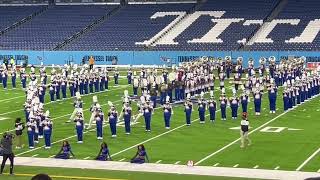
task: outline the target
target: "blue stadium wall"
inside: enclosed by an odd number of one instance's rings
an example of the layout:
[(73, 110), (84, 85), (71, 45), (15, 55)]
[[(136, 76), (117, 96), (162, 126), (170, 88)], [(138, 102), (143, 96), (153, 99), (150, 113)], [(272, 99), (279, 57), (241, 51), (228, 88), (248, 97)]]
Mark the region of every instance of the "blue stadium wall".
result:
[[(286, 59), (290, 56), (304, 56), (307, 58), (307, 62), (320, 62), (320, 52), (313, 52), (307, 51), (305, 52), (299, 51), (290, 52), (276, 51), (217, 51), (219, 52), (212, 51), (0, 51), (0, 62), (9, 58), (14, 57), (18, 64), (22, 63), (24, 60), (28, 60), (28, 64), (40, 65), (41, 61), (45, 65), (58, 64), (62, 65), (71, 62), (80, 64), (83, 58), (87, 60), (89, 56), (95, 56), (96, 64), (103, 65), (111, 65), (114, 61), (119, 65), (161, 65), (165, 64), (169, 65), (173, 64), (177, 64), (181, 62), (191, 61), (200, 57), (205, 56), (212, 58), (231, 56), (234, 61), (235, 61), (237, 57), (242, 56), (245, 61), (244, 65), (247, 65), (246, 61), (250, 58), (257, 60), (261, 57), (266, 57), (275, 56), (277, 60), (282, 59)], [(256, 66), (258, 65), (258, 61), (254, 61)]]

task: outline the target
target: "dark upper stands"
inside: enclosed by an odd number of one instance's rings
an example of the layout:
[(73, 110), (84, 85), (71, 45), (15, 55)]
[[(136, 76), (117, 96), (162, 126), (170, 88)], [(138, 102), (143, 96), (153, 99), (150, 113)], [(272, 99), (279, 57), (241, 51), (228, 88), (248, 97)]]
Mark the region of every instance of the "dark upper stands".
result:
[(176, 16), (167, 16), (162, 18), (158, 18), (151, 20), (150, 18), (154, 13), (164, 11), (184, 11), (188, 10), (192, 8), (194, 4), (163, 4), (161, 5), (129, 5), (121, 9), (114, 15), (99, 26), (79, 39), (73, 42), (64, 49), (69, 50), (85, 50), (89, 49), (94, 50), (138, 50), (143, 49), (143, 46), (139, 46), (135, 45), (135, 42), (139, 42), (150, 39), (170, 23)]
[(1, 31), (15, 23), (38, 11), (42, 8), (44, 8), (44, 6), (4, 6), (0, 6), (0, 31)]
[(84, 6), (57, 6), (51, 7), (46, 11), (40, 15), (35, 17), (30, 21), (7, 33), (1, 36), (0, 37), (0, 49), (14, 49), (23, 50), (27, 49), (36, 50), (50, 50), (60, 43), (65, 39), (84, 28), (95, 20), (101, 17), (107, 13), (116, 6), (104, 6), (86, 5)]
[[(106, 19), (92, 29), (65, 45), (61, 50), (142, 50), (146, 48), (142, 45), (136, 45), (135, 42), (142, 42), (153, 37), (177, 17), (175, 16), (169, 16), (153, 19), (149, 18), (157, 12), (190, 11), (197, 5), (193, 3), (183, 3), (181, 4), (145, 4), (127, 5), (114, 12), (111, 16)], [(53, 6), (42, 13), (36, 16), (31, 20), (11, 30), (0, 36), (0, 49), (35, 50), (51, 50), (66, 39), (80, 31), (96, 20), (113, 10), (117, 6), (105, 5), (79, 5), (75, 6)], [(273, 39), (274, 43), (256, 43), (244, 46), (250, 50), (320, 50), (320, 32), (312, 43), (289, 43), (285, 41), (300, 35), (311, 20), (320, 19), (320, 1), (312, 0), (289, 0), (287, 4), (276, 17), (276, 19), (300, 19), (300, 23), (296, 26), (285, 24), (277, 25), (268, 36)], [(177, 45), (158, 45), (151, 48), (154, 50), (238, 50), (243, 46), (236, 41), (246, 39), (247, 41), (256, 33), (260, 26), (256, 24), (248, 26), (243, 25), (244, 21), (237, 23), (232, 23), (218, 38), (222, 39), (224, 43), (188, 43), (189, 40), (201, 38), (216, 24), (212, 22), (213, 17), (207, 16), (201, 16), (176, 38)], [(244, 20), (265, 20), (274, 9), (280, 0), (248, 0), (244, 1), (234, 0), (209, 0), (197, 7), (196, 11), (223, 11), (227, 12), (220, 18), (244, 18)], [(39, 10), (44, 6), (32, 6), (18, 7), (11, 6), (7, 7), (0, 7), (0, 31), (25, 17)], [(61, 3), (69, 0), (60, 0)]]

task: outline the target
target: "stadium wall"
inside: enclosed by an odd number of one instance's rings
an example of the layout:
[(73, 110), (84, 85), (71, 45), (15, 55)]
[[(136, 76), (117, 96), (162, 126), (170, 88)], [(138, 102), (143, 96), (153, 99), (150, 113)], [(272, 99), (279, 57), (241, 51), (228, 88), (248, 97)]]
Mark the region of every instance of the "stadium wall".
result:
[(250, 58), (256, 59), (255, 66), (258, 66), (258, 59), (261, 57), (266, 57), (275, 56), (277, 60), (282, 59), (286, 59), (291, 56), (298, 56), (296, 57), (304, 56), (307, 58), (307, 62), (320, 62), (320, 52), (300, 51), (289, 52), (277, 51), (206, 51), (2, 51), (0, 53), (0, 62), (6, 59), (14, 58), (17, 64), (21, 64), (26, 60), (28, 60), (28, 64), (40, 65), (42, 63), (45, 65), (58, 64), (75, 63), (80, 64), (84, 58), (87, 61), (90, 56), (95, 56), (96, 64), (101, 65), (110, 65), (114, 64), (119, 65), (161, 65), (166, 64), (169, 66), (172, 64), (177, 64), (181, 62), (191, 61), (200, 57), (205, 56), (212, 58), (231, 56), (234, 62), (238, 58), (236, 57), (242, 56), (245, 61), (244, 65), (247, 65), (246, 61)]

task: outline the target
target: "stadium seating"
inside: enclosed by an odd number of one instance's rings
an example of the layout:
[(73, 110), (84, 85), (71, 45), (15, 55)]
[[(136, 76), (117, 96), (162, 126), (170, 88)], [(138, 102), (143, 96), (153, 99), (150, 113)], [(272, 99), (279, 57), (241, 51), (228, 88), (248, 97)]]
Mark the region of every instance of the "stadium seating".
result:
[[(188, 28), (175, 39), (180, 44), (175, 46), (170, 46), (162, 45), (157, 47), (158, 50), (223, 50), (237, 50), (241, 44), (237, 43), (237, 41), (250, 36), (259, 25), (255, 25), (245, 26), (243, 25), (244, 21), (242, 20), (236, 23), (232, 23), (227, 29), (222, 32), (219, 37), (222, 41), (221, 43), (193, 43), (187, 42), (196, 38), (200, 38), (206, 34), (216, 23), (213, 23), (210, 16), (202, 16), (196, 21)], [(253, 0), (249, 0), (244, 3), (238, 0), (218, 0), (214, 1), (208, 1), (201, 6), (197, 11), (226, 11), (221, 18), (223, 19), (228, 18), (232, 19), (235, 18), (241, 18), (245, 20), (258, 20), (265, 19), (268, 14), (272, 11), (278, 0), (259, 1)], [(261, 9), (256, 7), (264, 7)]]
[(27, 49), (36, 50), (50, 50), (67, 38), (78, 32), (87, 26), (95, 20), (101, 17), (106, 14), (116, 6), (81, 5), (83, 6), (52, 6), (46, 11), (40, 15), (36, 16), (32, 20), (28, 22), (23, 24), (16, 29), (7, 33), (0, 37), (1, 44), (0, 49), (14, 49), (23, 50)]
[(135, 45), (135, 42), (139, 42), (145, 40), (147, 40), (152, 37), (160, 31), (176, 17), (174, 16), (166, 16), (161, 18), (151, 19), (150, 18), (153, 14), (157, 12), (168, 11), (186, 11), (191, 9), (194, 4), (163, 4), (159, 5), (128, 5), (124, 7), (98, 27), (89, 32), (79, 39), (73, 42), (64, 49), (69, 50), (139, 50), (143, 49), (143, 46)]
[[(312, 0), (291, 0), (277, 11), (275, 7), (279, 4), (280, 0), (248, 0), (244, 3), (238, 0), (218, 0), (208, 1), (199, 4), (193, 3), (130, 4), (113, 11), (118, 5), (74, 5), (70, 6), (64, 5), (52, 6), (47, 10), (36, 16), (31, 20), (0, 36), (0, 49), (33, 50), (51, 50), (89, 25), (96, 20), (111, 12), (112, 14), (93, 28), (71, 41), (59, 50), (143, 50), (147, 48), (153, 50), (186, 50), (201, 51), (214, 50), (219, 51), (242, 50), (261, 50), (265, 51), (274, 50), (320, 50), (320, 37), (319, 33), (320, 21), (320, 13), (318, 9), (320, 2)], [(43, 6), (32, 6), (18, 7), (0, 7), (0, 30), (5, 28), (39, 10)], [(69, 0), (59, 0), (64, 2)]]
[[(320, 19), (320, 13), (319, 9), (320, 5), (320, 1), (308, 0), (289, 0), (288, 3), (276, 18), (277, 19), (295, 19), (300, 22), (294, 25), (288, 24), (281, 24), (276, 26), (271, 32), (268, 37), (271, 37), (273, 41), (272, 43), (254, 43), (253, 45), (249, 46), (250, 50), (304, 50), (308, 51), (313, 50), (319, 50), (320, 46), (320, 35), (318, 31), (320, 24), (319, 20), (312, 21), (316, 19)], [(293, 38), (300, 36), (307, 26), (311, 20), (310, 26), (312, 30), (302, 38)], [(308, 38), (312, 42), (305, 42)]]
[(42, 8), (44, 8), (44, 6), (0, 6), (0, 31), (5, 29), (6, 28), (28, 16), (38, 11)]

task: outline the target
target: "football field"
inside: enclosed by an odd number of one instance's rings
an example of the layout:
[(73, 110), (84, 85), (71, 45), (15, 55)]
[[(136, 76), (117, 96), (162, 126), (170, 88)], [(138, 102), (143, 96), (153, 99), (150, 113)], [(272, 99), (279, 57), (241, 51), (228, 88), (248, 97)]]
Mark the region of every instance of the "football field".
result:
[[(232, 120), (230, 107), (228, 109), (226, 121), (222, 121), (219, 107), (216, 116), (216, 121), (211, 123), (207, 114), (205, 124), (199, 124), (197, 106), (194, 102), (194, 110), (192, 114), (192, 123), (191, 127), (185, 126), (185, 116), (183, 104), (174, 104), (174, 113), (171, 118), (171, 129), (165, 129), (162, 109), (159, 105), (152, 117), (152, 130), (149, 134), (145, 131), (143, 118), (132, 126), (132, 131), (130, 135), (125, 134), (123, 122), (118, 123), (117, 132), (118, 138), (111, 138), (110, 128), (107, 122), (104, 126), (104, 141), (108, 143), (113, 161), (129, 162), (136, 152), (136, 145), (144, 144), (148, 153), (150, 163), (163, 164), (186, 165), (188, 160), (192, 160), (196, 166), (207, 166), (239, 168), (299, 171), (320, 172), (320, 140), (320, 97), (318, 96), (288, 111), (283, 112), (282, 88), (279, 88), (277, 100), (277, 111), (274, 115), (269, 113), (269, 104), (267, 92), (263, 95), (262, 106), (262, 112), (260, 116), (254, 115), (254, 107), (253, 102), (249, 102), (248, 109), (250, 124), (250, 138), (253, 142), (251, 146), (244, 148), (240, 148), (239, 132), (241, 113), (241, 106), (238, 111), (238, 120)], [(85, 160), (93, 160), (99, 151), (101, 140), (97, 140), (95, 127), (84, 132), (84, 144), (77, 144), (75, 129), (75, 123), (65, 123), (69, 118), (73, 110), (73, 97), (51, 103), (47, 91), (45, 109), (50, 111), (53, 122), (52, 149), (44, 149), (44, 142), (42, 138), (34, 149), (28, 149), (26, 131), (24, 131), (23, 138), (25, 146), (21, 149), (15, 151), (16, 157), (52, 158), (60, 149), (63, 140), (68, 140), (75, 155), (74, 159)], [(25, 93), (19, 85), (17, 89), (10, 89), (11, 83), (6, 91), (0, 87), (0, 132), (13, 131), (15, 118), (20, 117), (25, 120), (23, 105), (25, 98)], [(92, 101), (92, 96), (96, 95), (106, 115), (109, 108), (107, 102), (112, 101), (120, 112), (122, 105), (123, 90), (128, 90), (132, 96), (132, 87), (127, 84), (126, 78), (121, 78), (119, 86), (114, 86), (113, 78), (109, 86), (109, 91), (105, 91), (83, 96), (85, 121), (88, 122), (91, 115), (89, 111)], [(111, 179), (147, 179), (154, 176), (150, 173), (141, 173), (124, 173), (116, 172), (121, 175), (115, 175), (110, 172), (102, 176), (102, 169), (97, 172), (90, 170), (82, 170), (77, 176), (86, 177), (90, 176), (94, 177), (98, 176)], [(19, 166), (17, 169), (16, 174), (29, 174), (40, 170), (36, 168)], [(47, 171), (56, 175), (67, 175), (73, 174), (62, 169), (50, 169), (43, 168), (43, 171)], [(226, 93), (229, 98), (232, 94), (232, 84), (226, 83)], [(133, 114), (137, 114), (136, 102), (132, 102)], [(191, 175), (180, 176), (175, 178), (187, 179), (193, 179)], [(221, 94), (217, 88), (214, 94), (217, 101)], [(215, 88), (219, 87), (217, 80)], [(127, 177), (123, 174), (133, 174)], [(203, 177), (205, 180), (213, 177)], [(162, 179), (168, 176), (163, 174)], [(56, 179), (69, 179), (61, 177)]]

